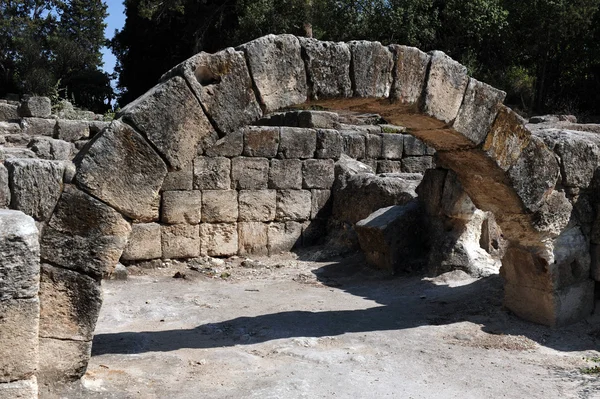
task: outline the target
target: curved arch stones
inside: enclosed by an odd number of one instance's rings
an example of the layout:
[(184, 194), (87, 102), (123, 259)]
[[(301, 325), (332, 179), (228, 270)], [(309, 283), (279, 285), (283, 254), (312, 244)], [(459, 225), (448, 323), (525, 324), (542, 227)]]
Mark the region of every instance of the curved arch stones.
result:
[[(594, 282), (590, 278), (589, 243), (573, 213), (573, 204), (559, 188), (560, 165), (555, 155), (542, 140), (527, 130), (519, 116), (502, 104), (506, 94), (467, 76), (467, 69), (441, 52), (422, 53), (419, 49), (398, 45), (384, 46), (377, 42), (357, 41), (346, 43), (325, 42), (288, 35), (268, 35), (236, 48), (229, 48), (215, 54), (200, 53), (167, 72), (158, 85), (122, 110), (110, 127), (94, 138), (78, 157), (75, 184), (66, 188), (41, 239), (42, 261), (86, 275), (98, 280), (115, 266), (127, 241), (132, 221), (148, 222), (158, 219), (159, 190), (168, 171), (179, 169), (193, 159), (199, 147), (205, 147), (242, 126), (255, 122), (268, 112), (310, 101), (336, 108), (378, 112), (391, 122), (408, 127), (409, 132), (437, 150), (438, 164), (457, 173), (465, 189), (480, 209), (493, 212), (510, 244), (503, 262), (502, 273), (505, 280), (505, 305), (520, 317), (547, 325), (560, 325), (581, 319), (592, 311)], [(90, 341), (98, 309), (85, 334)], [(89, 348), (75, 345), (64, 350), (89, 352)]]

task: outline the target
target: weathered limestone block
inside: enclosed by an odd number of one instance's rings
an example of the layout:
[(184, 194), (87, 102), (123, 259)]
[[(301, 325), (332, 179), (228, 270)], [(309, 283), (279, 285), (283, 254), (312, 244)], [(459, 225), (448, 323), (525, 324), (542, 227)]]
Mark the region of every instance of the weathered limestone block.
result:
[(3, 103), (0, 103), (0, 121), (7, 121), (20, 119), (17, 110), (18, 107), (15, 105)]
[(91, 341), (102, 303), (102, 293), (99, 282), (92, 278), (76, 272), (43, 264), (40, 282), (40, 324), (39, 331), (40, 337), (64, 340), (83, 341)]
[(335, 177), (334, 170), (334, 161), (330, 159), (308, 159), (303, 162), (302, 172), (303, 180), (302, 188), (309, 189), (330, 189), (334, 182)]
[(289, 106), (302, 103), (307, 100), (308, 90), (305, 67), (301, 55), (301, 49), (299, 41), (295, 36), (285, 34), (283, 35), (270, 35), (259, 38), (240, 46), (246, 55), (251, 75), (258, 91), (261, 103), (264, 107), (265, 112), (269, 112)]
[(310, 219), (312, 200), (310, 191), (302, 190), (277, 190), (277, 197), (276, 220), (279, 221), (302, 221)]
[(560, 235), (553, 240), (552, 245), (554, 262), (549, 266), (549, 270), (553, 275), (553, 282), (556, 287), (564, 287), (590, 279), (590, 267), (591, 263), (589, 242), (579, 227), (571, 227), (563, 230)]
[(279, 151), (279, 156), (282, 158), (301, 158), (299, 159), (313, 158), (316, 148), (316, 131), (312, 129), (281, 127), (281, 139)]
[(205, 223), (200, 225), (200, 246), (202, 255), (215, 256), (232, 256), (238, 254), (238, 229), (235, 223), (230, 224), (226, 223), (212, 224), (207, 224)]
[(54, 134), (54, 138), (57, 139), (70, 142), (74, 142), (80, 140), (89, 138), (90, 134), (89, 125), (87, 121), (71, 120), (64, 120), (60, 119), (57, 120)]
[(142, 224), (136, 223), (132, 225), (132, 229), (127, 246), (123, 252), (121, 259), (127, 261), (148, 260), (157, 259), (162, 257), (161, 240), (161, 226), (157, 223), (152, 223)]
[(202, 196), (200, 191), (165, 191), (162, 195), (162, 199), (161, 222), (169, 224), (177, 224), (181, 223), (190, 224), (199, 224), (201, 220)]
[(446, 216), (453, 218), (468, 220), (472, 218), (477, 208), (473, 203), (471, 199), (465, 191), (460, 182), (455, 172), (448, 171), (444, 182), (440, 205), (440, 211)]
[(328, 42), (305, 38), (299, 38), (304, 55), (308, 76), (310, 95), (311, 99), (317, 100), (327, 98), (352, 97), (352, 87), (350, 77), (350, 70), (351, 54), (349, 46), (345, 43), (339, 42)]
[(40, 363), (39, 370), (37, 374), (38, 380), (43, 383), (52, 383), (64, 381), (76, 381), (84, 375), (91, 355), (92, 341), (84, 341), (62, 340), (40, 337)]
[(429, 147), (422, 141), (414, 136), (410, 135), (404, 135), (403, 150), (403, 155), (408, 157), (409, 156), (416, 156), (433, 155), (435, 152), (435, 150)]
[(75, 147), (73, 143), (68, 142), (45, 137), (36, 137), (29, 142), (28, 147), (40, 158), (48, 160), (71, 160), (75, 151)]
[(381, 135), (382, 140), (382, 144), (381, 157), (385, 159), (392, 160), (398, 160), (402, 159), (403, 154), (404, 142), (404, 137), (402, 134), (390, 133), (385, 133)]
[(568, 224), (574, 222), (573, 209), (573, 205), (566, 196), (564, 192), (553, 190), (546, 198), (533, 215), (533, 226), (537, 231), (546, 233), (551, 236), (555, 237), (561, 234)]
[(270, 165), (268, 187), (274, 189), (302, 189), (302, 161), (297, 159), (272, 159)]
[(134, 101), (123, 108), (118, 116), (132, 122), (135, 127), (144, 133), (148, 139), (165, 158), (171, 167), (178, 170), (193, 160), (196, 155), (198, 146), (202, 139), (213, 134), (214, 130), (197, 99), (191, 91), (183, 78), (179, 77), (174, 77), (156, 86)]
[(349, 43), (352, 54), (352, 61), (351, 73), (354, 84), (354, 95), (360, 97), (379, 97), (388, 98), (393, 81), (392, 74), (392, 70), (394, 65), (392, 53), (385, 47), (378, 42), (360, 41), (353, 41)]
[(269, 160), (265, 158), (237, 157), (232, 159), (232, 184), (235, 189), (266, 189), (267, 187), (269, 175)]
[(200, 256), (200, 244), (199, 229), (198, 225), (177, 224), (175, 225), (161, 225), (162, 239), (162, 255), (163, 259), (191, 258)]
[(33, 298), (37, 295), (39, 288), (39, 259), (40, 253), (38, 229), (33, 218), (18, 211), (6, 210), (0, 210), (0, 257), (2, 261), (0, 265), (0, 301), (11, 299)]
[(268, 255), (268, 224), (257, 222), (240, 222), (238, 225), (238, 236), (239, 242), (238, 246), (239, 248), (238, 253), (240, 256), (251, 255)]
[(280, 127), (271, 127), (249, 126), (243, 130), (244, 134), (244, 148), (243, 155), (250, 157), (262, 157), (273, 158), (277, 155), (279, 148), (279, 135)]
[(113, 121), (110, 127), (95, 137), (93, 142), (86, 152), (80, 153), (76, 178), (77, 185), (89, 193), (105, 202), (132, 219), (141, 222), (153, 221), (158, 219), (158, 210), (160, 198), (159, 191), (167, 172), (167, 168), (164, 162), (143, 137), (127, 125), (119, 121)]
[(63, 178), (65, 167), (63, 163), (58, 162), (34, 159), (12, 159), (5, 161), (5, 165), (8, 169), (11, 192), (11, 208), (20, 210), (40, 221), (45, 221), (49, 219), (56, 204), (61, 194), (63, 186)]
[(305, 128), (335, 129), (340, 126), (339, 120), (339, 116), (336, 112), (318, 111), (308, 110), (310, 111), (302, 111), (298, 113), (298, 127)]
[(271, 223), (268, 228), (268, 245), (269, 255), (272, 255), (284, 252), (291, 251), (292, 249), (301, 245), (303, 224), (292, 221), (283, 223)]
[(475, 79), (470, 78), (463, 100), (453, 125), (454, 129), (463, 135), (476, 145), (478, 145), (485, 141), (490, 128), (495, 120), (499, 108), (507, 94)]
[(202, 222), (209, 223), (227, 223), (236, 222), (238, 218), (238, 192), (234, 190), (206, 190), (202, 192)]
[(2, 162), (0, 164), (0, 208), (8, 208), (10, 204), (11, 200), (11, 194), (9, 186), (9, 178), (8, 171)]
[(19, 134), (26, 134), (23, 127), (24, 122), (27, 119), (23, 119), (19, 122), (14, 122), (0, 121), (0, 135)]
[(312, 196), (311, 209), (311, 220), (318, 219), (327, 219), (331, 216), (332, 206), (331, 190), (318, 190), (314, 189), (310, 191)]
[(17, 147), (0, 147), (0, 161), (17, 158), (22, 159), (27, 158), (32, 159), (36, 158), (34, 153), (28, 149)]
[(47, 97), (40, 97), (32, 96), (22, 101), (18, 109), (18, 113), (20, 117), (33, 117), (46, 118), (51, 115), (51, 100)]
[(600, 163), (600, 150), (598, 141), (594, 142), (595, 137), (586, 137), (590, 134), (562, 131), (560, 140), (556, 145), (555, 151), (560, 156), (563, 174), (563, 184), (568, 187), (572, 187), (587, 188), (592, 181), (597, 167)]
[(41, 240), (41, 258), (59, 266), (96, 277), (109, 274), (117, 263), (127, 243), (128, 237), (131, 231), (131, 226), (118, 212), (101, 202), (70, 185), (67, 185), (48, 224), (44, 229)]
[(38, 331), (40, 308), (39, 298), (35, 297), (26, 299), (10, 299), (0, 301), (0, 313), (2, 317), (0, 321), (0, 346), (2, 353), (0, 360), (0, 383), (22, 380), (29, 378), (36, 372), (38, 364)]
[(34, 135), (38, 136), (38, 135), (51, 137), (55, 135), (57, 123), (56, 119), (34, 118), (23, 118), (20, 123), (23, 133), (33, 136)]
[(188, 191), (193, 189), (194, 171), (193, 162), (190, 162), (181, 168), (181, 170), (173, 171), (168, 172), (162, 184), (161, 191)]
[(316, 145), (315, 158), (328, 158), (337, 159), (341, 156), (343, 148), (343, 142), (342, 138), (340, 134), (337, 130), (330, 130), (318, 129), (316, 132)]
[(163, 76), (163, 80), (176, 75), (181, 75), (185, 77), (194, 92), (203, 104), (204, 108), (219, 130), (224, 133), (230, 133), (242, 126), (261, 118), (262, 113), (254, 93), (244, 54), (230, 47), (214, 54), (202, 52), (181, 63)]
[(427, 75), (427, 70), (430, 60), (430, 56), (416, 48), (412, 47), (397, 45), (390, 45), (389, 47), (394, 57), (393, 84), (390, 95), (391, 98), (406, 104), (418, 104), (422, 94)]
[(342, 131), (340, 132), (343, 142), (343, 153), (354, 159), (361, 159), (365, 158), (366, 150), (366, 140), (365, 135), (359, 132), (349, 131)]
[(423, 203), (426, 214), (432, 216), (438, 216), (442, 214), (442, 199), (446, 178), (449, 171), (445, 169), (428, 169), (424, 174), (421, 183), (416, 190), (419, 200)]
[(239, 191), (239, 222), (267, 222), (275, 220), (276, 208), (276, 190), (260, 190), (256, 191)]
[(342, 154), (339, 160), (335, 164), (334, 168), (335, 176), (335, 189), (337, 190), (345, 188), (349, 179), (353, 176), (359, 174), (375, 174), (374, 170), (369, 166), (363, 163), (351, 158), (344, 154)]
[(231, 157), (240, 156), (243, 151), (244, 142), (243, 135), (243, 130), (239, 129), (234, 131), (227, 134), (205, 150), (205, 155), (212, 157)]
[(402, 171), (402, 162), (400, 161), (394, 161), (384, 160), (382, 161), (377, 161), (377, 166), (376, 168), (377, 174), (386, 173), (401, 173)]
[(424, 113), (446, 123), (453, 121), (458, 114), (468, 82), (467, 69), (463, 66), (440, 51), (434, 51), (430, 53), (431, 59), (429, 74), (426, 86), (426, 90), (424, 106)]
[(407, 157), (402, 159), (402, 172), (407, 173), (424, 173), (426, 170), (434, 167), (433, 158), (430, 156), (425, 156), (421, 157)]
[(197, 157), (194, 162), (194, 189), (199, 190), (227, 190), (231, 188), (231, 163), (230, 159), (222, 157), (211, 158), (209, 157)]
[(405, 205), (387, 207), (378, 210), (356, 224), (355, 229), (361, 249), (365, 253), (367, 261), (372, 265), (393, 274), (401, 270), (411, 270), (421, 263), (427, 251), (427, 243), (423, 211), (418, 200), (414, 200)]
[(93, 120), (91, 121), (87, 121), (89, 127), (90, 137), (93, 137), (99, 133), (106, 128), (110, 127), (110, 122), (108, 121), (103, 121)]
[(365, 158), (370, 159), (377, 159), (381, 158), (382, 150), (382, 138), (380, 134), (365, 134), (366, 145), (365, 154)]
[(0, 383), (0, 397), (7, 399), (38, 399), (38, 388), (37, 379), (35, 376), (31, 376), (31, 377), (25, 380), (14, 381), (7, 383)]

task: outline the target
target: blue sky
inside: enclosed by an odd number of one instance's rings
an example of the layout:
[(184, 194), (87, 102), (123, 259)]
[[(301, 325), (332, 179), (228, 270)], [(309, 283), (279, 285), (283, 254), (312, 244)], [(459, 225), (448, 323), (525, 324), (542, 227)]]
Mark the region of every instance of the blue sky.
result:
[[(108, 6), (108, 12), (109, 14), (106, 20), (107, 26), (105, 33), (106, 38), (110, 39), (114, 36), (115, 30), (120, 30), (123, 26), (125, 22), (125, 18), (123, 0), (104, 0)], [(104, 47), (102, 50), (104, 64), (103, 69), (109, 73), (113, 73), (116, 59), (110, 50)]]

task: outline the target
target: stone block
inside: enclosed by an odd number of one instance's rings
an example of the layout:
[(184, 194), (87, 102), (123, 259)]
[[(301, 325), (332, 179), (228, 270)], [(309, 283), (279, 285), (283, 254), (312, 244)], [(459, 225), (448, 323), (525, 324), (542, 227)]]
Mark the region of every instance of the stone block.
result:
[(59, 198), (63, 187), (63, 179), (65, 167), (63, 163), (59, 162), (34, 159), (11, 159), (4, 162), (8, 170), (11, 193), (11, 208), (22, 211), (39, 221), (47, 221), (50, 217)]
[(135, 221), (146, 222), (157, 220), (160, 197), (159, 192), (167, 172), (167, 168), (164, 162), (140, 134), (127, 125), (119, 121), (113, 121), (110, 127), (97, 136), (87, 150), (79, 154), (76, 181), (79, 187), (108, 204)]
[(271, 223), (268, 228), (268, 245), (269, 255), (273, 255), (289, 251), (297, 247), (301, 246), (303, 225), (301, 223), (290, 221), (291, 222), (279, 223)]
[(405, 104), (418, 104), (421, 99), (421, 97), (427, 76), (427, 70), (430, 60), (430, 56), (414, 47), (403, 46), (394, 44), (389, 46), (394, 56), (395, 66), (393, 70), (394, 81), (390, 95), (391, 98)]
[(76, 381), (84, 375), (91, 355), (92, 341), (81, 341), (63, 340), (40, 337), (40, 361), (39, 370), (37, 374), (38, 380), (42, 383), (48, 384), (57, 382)]
[(340, 125), (339, 120), (339, 116), (336, 112), (318, 111), (314, 111), (311, 110), (307, 111), (302, 111), (298, 113), (298, 127), (303, 128), (309, 128), (332, 129), (338, 128)]
[(234, 131), (227, 134), (205, 150), (205, 155), (212, 157), (234, 157), (242, 155), (244, 145), (243, 130), (239, 129)]
[(165, 191), (162, 195), (161, 222), (169, 224), (199, 224), (201, 221), (202, 195), (201, 191)]
[(334, 172), (334, 161), (330, 159), (308, 159), (303, 162), (302, 172), (303, 180), (302, 188), (309, 189), (330, 189), (334, 182), (335, 175)]
[(0, 265), (0, 301), (15, 299), (31, 298), (36, 297), (39, 289), (39, 260), (40, 252), (38, 231), (34, 219), (18, 211), (6, 210), (0, 210), (0, 253), (2, 261)]
[(426, 91), (424, 105), (424, 113), (446, 123), (453, 121), (456, 117), (459, 111), (468, 82), (467, 68), (452, 59), (441, 51), (434, 51), (430, 53), (431, 59), (429, 74), (426, 86)]
[(316, 145), (315, 158), (325, 158), (338, 159), (342, 153), (343, 147), (343, 142), (342, 138), (340, 134), (337, 130), (330, 130), (318, 129), (316, 132)]
[(429, 156), (423, 156), (421, 157), (407, 157), (402, 159), (402, 172), (407, 173), (424, 173), (428, 169), (430, 169), (434, 167), (433, 157)]
[(254, 93), (244, 54), (231, 48), (227, 48), (214, 54), (201, 52), (180, 64), (163, 76), (164, 80), (176, 75), (183, 75), (190, 85), (193, 91), (203, 104), (204, 108), (219, 130), (224, 133), (230, 133), (243, 126), (259, 119), (262, 113)]
[(8, 383), (0, 383), (0, 397), (6, 399), (38, 399), (38, 388), (37, 379), (35, 376), (31, 376), (29, 379), (10, 382)]
[(18, 109), (18, 113), (20, 117), (33, 117), (46, 118), (51, 115), (51, 100), (47, 97), (42, 97), (32, 96), (22, 101)]
[(269, 172), (269, 160), (265, 158), (237, 157), (232, 159), (232, 186), (237, 189), (266, 189), (268, 184)]
[(3, 103), (0, 103), (0, 121), (7, 121), (20, 119), (17, 110), (18, 107), (15, 105)]
[(401, 173), (402, 171), (402, 162), (400, 161), (395, 161), (383, 160), (381, 161), (377, 161), (377, 166), (376, 168), (377, 174), (388, 173)]
[(21, 128), (24, 133), (33, 136), (46, 136), (51, 137), (55, 135), (57, 123), (56, 119), (34, 118), (23, 118), (21, 121)]
[(366, 143), (365, 154), (365, 158), (370, 159), (377, 159), (381, 158), (382, 150), (382, 138), (380, 134), (366, 134), (365, 137)]
[(279, 151), (279, 156), (282, 158), (301, 158), (299, 159), (313, 158), (316, 148), (316, 131), (312, 129), (281, 127), (281, 139)]
[(161, 191), (188, 191), (193, 189), (194, 171), (193, 162), (190, 162), (179, 170), (169, 171), (166, 176), (161, 187)]
[(43, 264), (41, 269), (40, 290), (40, 316), (39, 333), (41, 337), (65, 340), (84, 341), (91, 341), (102, 303), (102, 293), (99, 281), (74, 271)]
[(366, 135), (359, 132), (347, 131), (342, 131), (340, 132), (343, 142), (343, 153), (354, 159), (361, 159), (365, 158), (366, 150)]
[(261, 104), (263, 104), (265, 112), (271, 112), (292, 105), (303, 103), (307, 100), (308, 92), (304, 62), (302, 58), (299, 40), (293, 35), (283, 34), (285, 35), (270, 35), (261, 37), (239, 47), (245, 52), (251, 75), (257, 90)]
[(11, 202), (11, 194), (9, 184), (9, 178), (8, 171), (2, 162), (0, 165), (0, 208), (8, 208)]
[(48, 224), (42, 232), (41, 245), (41, 258), (59, 266), (97, 277), (110, 273), (120, 258), (131, 231), (131, 226), (119, 213), (110, 207), (70, 185), (67, 185)]
[(163, 259), (192, 258), (200, 256), (200, 244), (199, 229), (198, 225), (177, 224), (177, 225), (161, 225), (162, 245), (162, 255)]
[(0, 383), (26, 379), (30, 377), (35, 373), (38, 363), (38, 330), (40, 306), (38, 297), (27, 299), (12, 299), (0, 301), (0, 341), (0, 349), (2, 353), (0, 360)]
[(358, 97), (369, 97), (388, 98), (393, 80), (392, 75), (392, 71), (394, 64), (392, 54), (389, 50), (378, 42), (360, 41), (353, 41), (349, 43), (352, 54), (351, 78), (354, 83), (354, 95)]
[(276, 220), (279, 221), (302, 221), (310, 219), (312, 199), (310, 191), (302, 190), (277, 190), (277, 197)]
[(239, 221), (244, 222), (267, 222), (275, 220), (276, 208), (276, 190), (260, 190), (256, 191), (239, 191)]
[(443, 190), (440, 204), (442, 213), (449, 217), (460, 219), (467, 220), (472, 218), (477, 208), (473, 203), (471, 199), (465, 191), (458, 178), (457, 174), (452, 171), (448, 171), (443, 186)]
[(390, 133), (384, 133), (381, 135), (382, 139), (382, 145), (381, 156), (383, 159), (394, 160), (398, 160), (402, 159), (403, 154), (404, 142), (404, 137), (402, 134)]
[(123, 252), (121, 259), (127, 261), (149, 260), (161, 258), (162, 257), (161, 242), (161, 228), (158, 223), (136, 224), (138, 223), (132, 225), (132, 229), (127, 246)]
[(297, 159), (272, 159), (270, 166), (268, 187), (274, 189), (302, 189), (302, 161)]
[(193, 160), (196, 155), (199, 144), (205, 137), (214, 135), (214, 130), (197, 99), (191, 91), (183, 78), (179, 77), (174, 77), (154, 87), (137, 99), (125, 106), (117, 116), (131, 122), (134, 126), (145, 134), (148, 139), (167, 161), (172, 168), (178, 170)]
[(44, 137), (35, 137), (29, 142), (28, 147), (40, 158), (48, 160), (72, 160), (75, 150), (75, 144), (60, 140)]
[(90, 134), (89, 125), (87, 121), (71, 120), (66, 120), (60, 119), (56, 121), (56, 125), (53, 138), (69, 142), (73, 142), (89, 138)]
[[(14, 122), (0, 121), (0, 135), (19, 134), (24, 133), (22, 134), (27, 134), (25, 133), (23, 125), (25, 120), (27, 119), (23, 119), (18, 122)], [(52, 134), (51, 132), (50, 135)]]
[(201, 254), (215, 257), (228, 256), (232, 256), (238, 254), (238, 229), (235, 223), (230, 224), (226, 223), (210, 224), (205, 223), (200, 225)]
[(561, 159), (562, 167), (562, 183), (568, 187), (588, 188), (593, 179), (597, 167), (600, 163), (600, 149), (597, 142), (592, 141), (588, 134), (584, 134), (572, 132), (561, 132), (559, 141), (556, 144), (555, 151)]
[(106, 128), (110, 127), (110, 123), (111, 122), (107, 121), (91, 120), (93, 121), (87, 121), (89, 128), (90, 133), (90, 137), (93, 137), (99, 133)]
[(428, 169), (424, 174), (422, 181), (416, 191), (420, 200), (424, 203), (426, 214), (436, 216), (441, 214), (441, 203), (445, 181), (448, 171), (444, 169)]
[(194, 189), (199, 190), (227, 190), (231, 188), (231, 160), (227, 158), (221, 157), (212, 158), (208, 157), (197, 157), (194, 162)]
[(238, 218), (238, 192), (234, 190), (206, 190), (202, 192), (202, 222), (209, 223), (227, 223), (236, 222)]
[(238, 224), (238, 232), (239, 246), (238, 253), (240, 256), (255, 255), (268, 255), (268, 224), (257, 222), (242, 222)]
[(311, 190), (312, 199), (311, 204), (311, 220), (318, 219), (327, 219), (331, 216), (332, 206), (331, 190)]
[(310, 38), (299, 38), (303, 51), (308, 77), (310, 97), (315, 100), (329, 98), (352, 97), (352, 87), (350, 77), (350, 70), (351, 54), (349, 46), (345, 43), (339, 42), (330, 42), (320, 41)]
[(410, 135), (404, 135), (403, 152), (404, 157), (415, 156), (433, 155), (435, 152), (435, 150), (429, 147), (422, 141), (414, 136)]
[(484, 142), (498, 112), (499, 107), (506, 97), (506, 93), (474, 79), (470, 77), (463, 101), (452, 127), (472, 142), (473, 144), (478, 145)]
[(274, 127), (249, 126), (243, 130), (244, 134), (244, 155), (250, 157), (262, 157), (273, 158), (277, 155), (279, 148), (279, 135), (280, 127)]

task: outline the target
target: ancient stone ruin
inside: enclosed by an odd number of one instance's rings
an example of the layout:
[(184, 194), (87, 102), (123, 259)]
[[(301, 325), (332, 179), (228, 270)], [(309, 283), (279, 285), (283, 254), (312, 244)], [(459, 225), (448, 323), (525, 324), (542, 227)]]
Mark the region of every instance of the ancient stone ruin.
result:
[(524, 319), (555, 327), (583, 319), (593, 311), (595, 280), (600, 282), (597, 180), (596, 170), (600, 162), (600, 138), (592, 132), (598, 127), (543, 117), (531, 126), (502, 103), (506, 94), (468, 76), (466, 68), (439, 51), (426, 54), (415, 48), (362, 41), (335, 43), (284, 35), (270, 35), (215, 54), (200, 53), (167, 72), (156, 87), (123, 109), (111, 124), (93, 120), (68, 120), (51, 118), (49, 100), (33, 97), (18, 105), (1, 103), (0, 191), (0, 217), (0, 351), (0, 392), (2, 397), (36, 397), (37, 381), (70, 380), (83, 376), (90, 356), (94, 328), (102, 304), (101, 282), (117, 265), (180, 258), (269, 255), (325, 241), (363, 250), (369, 263), (392, 272), (426, 269), (431, 275), (459, 268), (480, 277), (500, 271), (505, 281), (505, 306)]

